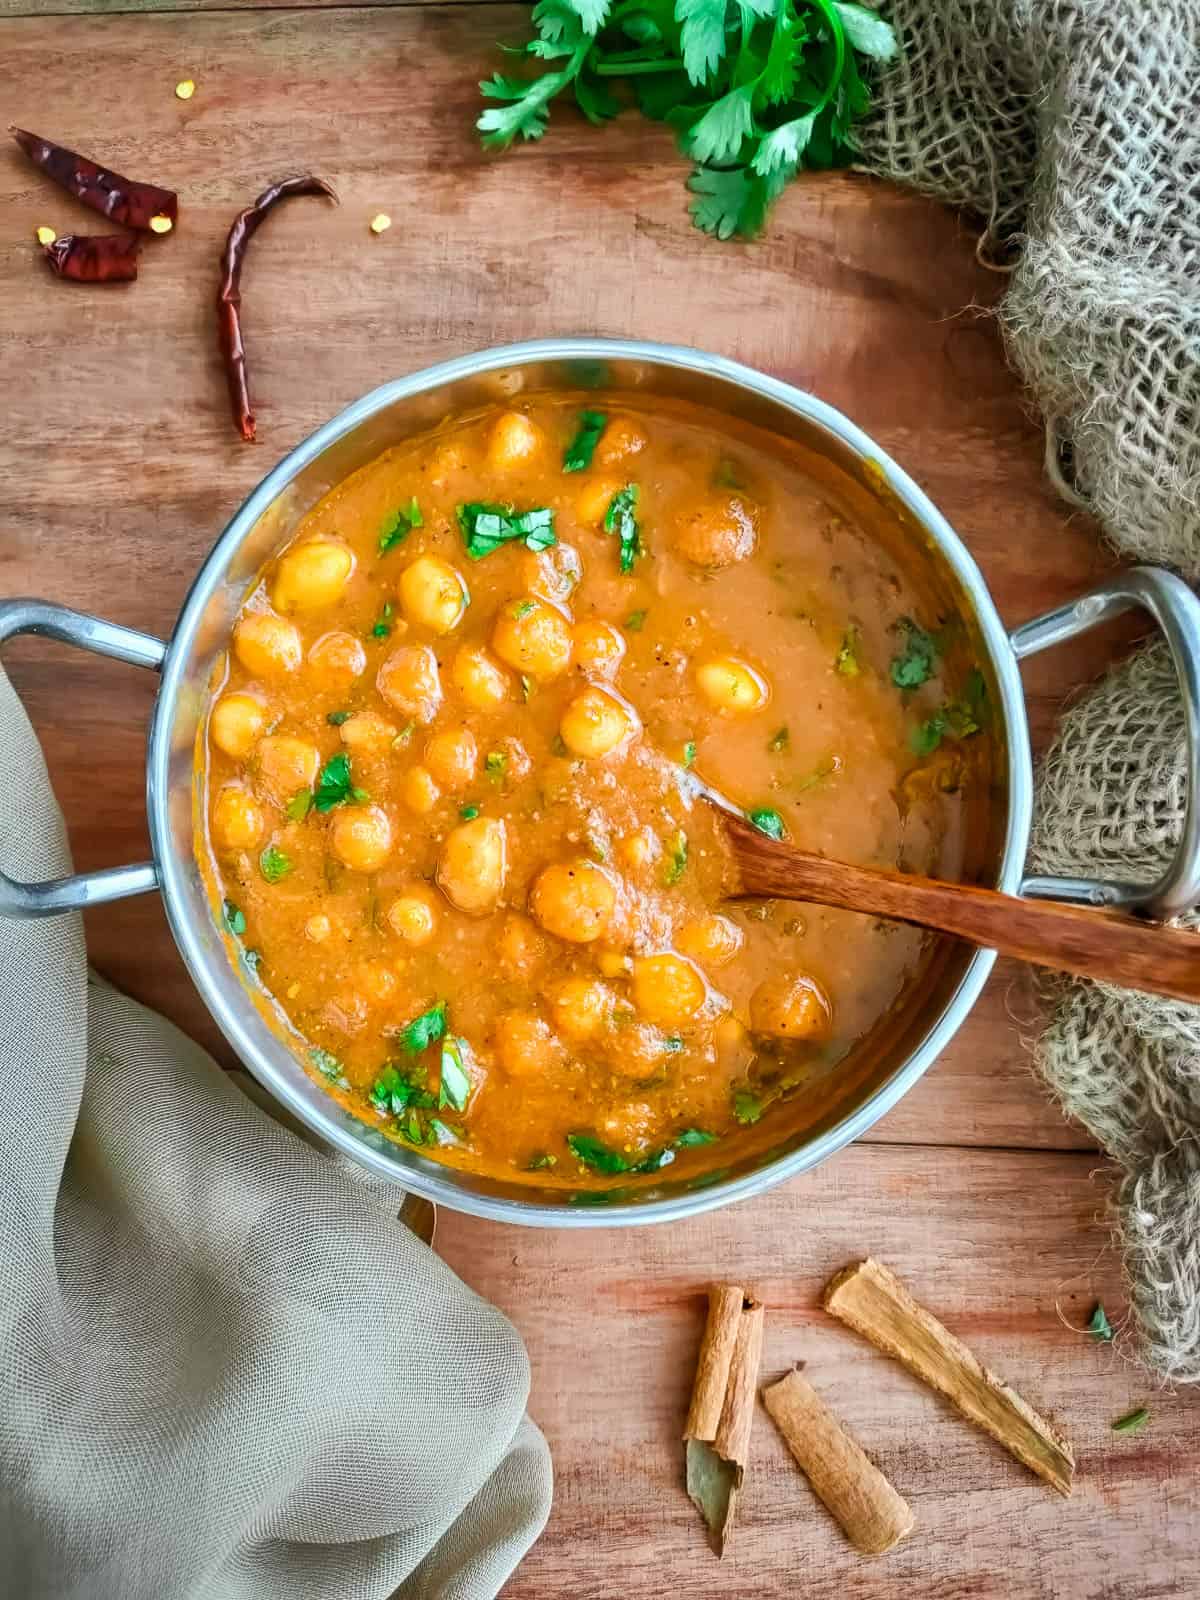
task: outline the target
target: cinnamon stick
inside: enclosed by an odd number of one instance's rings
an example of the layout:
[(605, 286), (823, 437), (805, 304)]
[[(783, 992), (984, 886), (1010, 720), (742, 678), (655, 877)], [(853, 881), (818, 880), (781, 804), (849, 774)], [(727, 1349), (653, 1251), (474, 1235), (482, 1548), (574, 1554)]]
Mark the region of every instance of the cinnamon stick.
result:
[(870, 1258), (839, 1271), (826, 1287), (823, 1300), (826, 1309), (906, 1367), (909, 1371), (950, 1400), (968, 1420), (989, 1434), (1021, 1462), (1066, 1497), (1071, 1493), (1075, 1459), (1070, 1444), (1007, 1384), (981, 1363), (976, 1356), (910, 1295), (898, 1278), (887, 1268)]
[(746, 1296), (740, 1285), (712, 1285), (709, 1290), (709, 1309), (684, 1436), (687, 1492), (705, 1520), (714, 1550), (722, 1556), (735, 1518), (747, 1462), (762, 1344), (764, 1307)]
[(853, 1545), (865, 1555), (885, 1553), (911, 1532), (915, 1520), (911, 1509), (797, 1370), (762, 1391), (764, 1404), (814, 1491), (841, 1526)]

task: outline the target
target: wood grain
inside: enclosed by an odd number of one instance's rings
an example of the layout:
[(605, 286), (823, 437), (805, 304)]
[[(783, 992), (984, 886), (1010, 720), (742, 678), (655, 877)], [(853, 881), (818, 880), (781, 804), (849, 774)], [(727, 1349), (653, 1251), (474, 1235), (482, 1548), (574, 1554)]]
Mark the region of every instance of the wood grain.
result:
[[(1080, 1331), (1098, 1298), (1118, 1320), (1126, 1313), (1103, 1214), (1104, 1177), (1086, 1155), (854, 1147), (787, 1187), (728, 1210), (654, 1229), (567, 1233), (481, 1226), (442, 1211), (438, 1249), (469, 1283), (515, 1318), (534, 1367), (530, 1412), (548, 1436), (555, 1461), (556, 1499), (548, 1529), (506, 1591), (506, 1600), (613, 1600), (613, 1595), (844, 1600), (1187, 1600), (1200, 1590), (1200, 1556), (1194, 1536), (1200, 1394), (1164, 1394), (1128, 1363), (1122, 1344), (1101, 1345)], [(914, 1510), (916, 1531), (881, 1562), (862, 1561), (813, 1499), (765, 1412), (755, 1419), (736, 1535), (719, 1565), (680, 1482), (679, 1439), (705, 1316), (705, 1287), (716, 1265), (732, 1268), (766, 1307), (763, 1384), (803, 1360), (807, 1377)], [(837, 1269), (869, 1252), (895, 1265), (918, 1298), (1072, 1438), (1078, 1461), (1074, 1495), (1065, 1503), (898, 1365), (820, 1309), (821, 1288)], [(1152, 1421), (1136, 1435), (1114, 1435), (1110, 1423), (1137, 1403), (1149, 1406)]]

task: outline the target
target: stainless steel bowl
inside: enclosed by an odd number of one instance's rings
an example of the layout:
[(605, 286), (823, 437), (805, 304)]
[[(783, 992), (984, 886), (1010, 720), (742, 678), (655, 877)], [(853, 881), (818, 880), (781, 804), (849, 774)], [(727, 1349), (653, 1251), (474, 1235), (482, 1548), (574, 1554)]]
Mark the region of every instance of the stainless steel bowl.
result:
[[(668, 1221), (754, 1195), (813, 1166), (867, 1130), (916, 1082), (965, 1019), (991, 968), (995, 955), (948, 942), (918, 1001), (895, 1020), (868, 1073), (850, 1076), (854, 1092), (832, 1101), (814, 1123), (734, 1158), (724, 1173), (689, 1183), (665, 1169), (652, 1186), (629, 1191), (601, 1206), (574, 1203), (568, 1195), (475, 1176), (431, 1162), (347, 1113), (313, 1081), (265, 1019), (229, 956), (194, 855), (195, 747), (211, 666), (226, 645), (239, 605), (260, 568), (319, 497), (386, 448), (455, 414), (522, 393), (585, 387), (691, 401), (820, 455), (853, 492), (883, 503), (899, 537), (928, 568), (930, 583), (967, 618), (992, 694), (996, 754), (985, 816), (976, 830), (977, 876), (1007, 891), (1172, 915), (1200, 900), (1200, 604), (1182, 581), (1159, 569), (1137, 568), (1068, 606), (1006, 632), (975, 563), (951, 527), (912, 480), (851, 422), (817, 398), (734, 363), (686, 348), (600, 339), (533, 342), (463, 358), (387, 384), (357, 402), (302, 443), (266, 477), (228, 524), (194, 582), (169, 643), (43, 602), (18, 599), (0, 603), (0, 641), (18, 632), (39, 633), (156, 670), (162, 674), (148, 737), (147, 800), (154, 861), (38, 885), (0, 878), (0, 915), (37, 918), (159, 888), (179, 947), (198, 988), (235, 1051), (270, 1092), (333, 1148), (418, 1192), (463, 1211), (512, 1223), (583, 1227)], [(1154, 886), (1024, 877), (1031, 811), (1031, 760), (1018, 661), (1132, 607), (1144, 607), (1161, 627), (1175, 658), (1187, 712), (1192, 784), (1184, 836), (1168, 873)]]

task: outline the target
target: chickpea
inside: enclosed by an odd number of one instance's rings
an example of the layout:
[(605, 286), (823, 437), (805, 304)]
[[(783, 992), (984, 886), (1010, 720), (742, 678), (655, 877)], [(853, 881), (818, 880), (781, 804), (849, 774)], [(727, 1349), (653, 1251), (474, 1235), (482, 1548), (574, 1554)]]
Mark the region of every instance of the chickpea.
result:
[(658, 859), (661, 854), (661, 845), (657, 836), (649, 826), (643, 826), (622, 838), (618, 846), (618, 852), (623, 862), (632, 869), (637, 870), (644, 869)]
[(487, 465), (494, 470), (512, 469), (529, 463), (541, 451), (543, 440), (541, 432), (531, 420), (520, 412), (506, 412), (498, 418), (490, 430), (486, 450)]
[(480, 817), (461, 824), (452, 830), (443, 843), (437, 868), (437, 883), (446, 897), (458, 910), (479, 915), (494, 909), (503, 890), (507, 871), (507, 837), (504, 822), (492, 818)]
[(262, 839), (266, 826), (266, 816), (261, 806), (248, 790), (238, 785), (227, 785), (221, 789), (213, 807), (211, 822), (214, 839), (219, 848), (226, 850), (252, 849)]
[(426, 884), (415, 884), (405, 889), (391, 904), (386, 913), (386, 919), (392, 931), (407, 944), (418, 946), (426, 945), (435, 935), (439, 920), (437, 897)]
[(573, 631), (573, 654), (575, 667), (590, 677), (609, 678), (614, 676), (626, 651), (626, 641), (623, 634), (614, 626), (601, 620), (585, 620), (575, 624)]
[(599, 527), (603, 522), (613, 498), (625, 486), (622, 479), (600, 476), (584, 484), (577, 497), (575, 507), (577, 517), (584, 525)]
[(475, 778), (478, 766), (478, 749), (476, 741), (469, 728), (463, 726), (439, 731), (431, 736), (425, 746), (424, 765), (443, 790), (454, 793), (465, 789)]
[(390, 855), (392, 844), (392, 830), (387, 814), (379, 805), (341, 806), (334, 814), (330, 830), (330, 844), (333, 852), (344, 865), (353, 870), (368, 873), (378, 870)]
[(238, 619), (233, 636), (234, 650), (241, 664), (254, 676), (268, 678), (292, 672), (299, 668), (302, 658), (302, 647), (299, 633), (291, 622), (271, 612), (246, 612)]
[(464, 646), (456, 653), (451, 668), (451, 683), (468, 705), (477, 710), (492, 710), (503, 704), (509, 697), (509, 677), (484, 647)]
[(400, 797), (409, 810), (419, 815), (424, 815), (433, 810), (441, 796), (441, 792), (428, 769), (419, 765), (410, 769), (403, 776), (400, 782)]
[(359, 639), (349, 632), (336, 630), (324, 635), (311, 646), (308, 657), (310, 665), (320, 674), (321, 678), (331, 683), (349, 684), (366, 670), (367, 658), (365, 647)]
[(497, 656), (516, 671), (540, 681), (546, 681), (561, 675), (570, 665), (572, 645), (571, 628), (565, 616), (546, 601), (530, 596), (505, 605), (498, 614), (491, 643)]
[(566, 599), (581, 580), (583, 571), (581, 557), (572, 546), (560, 542), (543, 551), (525, 551), (521, 558), (519, 570), (521, 583), (529, 593), (550, 601), (562, 603)]
[(677, 934), (675, 942), (680, 952), (694, 960), (708, 966), (718, 967), (727, 964), (739, 952), (745, 936), (739, 926), (724, 915), (712, 914), (686, 924)]
[(726, 491), (711, 495), (692, 503), (675, 520), (671, 535), (673, 546), (677, 553), (696, 565), (710, 569), (722, 569), (746, 559), (753, 554), (757, 541), (760, 512), (754, 502), (738, 494)]
[(293, 546), (284, 553), (277, 564), (272, 593), (272, 604), (281, 612), (307, 612), (330, 606), (341, 596), (354, 568), (354, 556), (349, 546), (337, 538), (320, 538)]
[(305, 926), (305, 935), (311, 942), (322, 943), (328, 938), (332, 930), (331, 918), (324, 914), (315, 914), (307, 919)]
[(604, 467), (616, 465), (641, 452), (647, 445), (648, 439), (644, 429), (631, 418), (618, 415), (610, 418), (599, 439), (593, 459)]
[(557, 1032), (571, 1042), (581, 1043), (593, 1038), (605, 1029), (612, 1014), (614, 997), (607, 985), (595, 979), (584, 977), (572, 977), (563, 980), (554, 987), (549, 996), (552, 1017)]
[(265, 727), (268, 715), (266, 706), (255, 696), (243, 693), (230, 693), (222, 696), (213, 707), (210, 719), (210, 733), (213, 743), (225, 754), (238, 761), (244, 761)]
[(637, 1010), (649, 1021), (663, 1028), (679, 1027), (688, 1022), (702, 1007), (707, 997), (707, 987), (701, 973), (689, 960), (672, 953), (664, 953), (635, 960), (633, 966), (632, 997)]
[(442, 694), (438, 664), (432, 648), (426, 645), (406, 645), (394, 650), (381, 665), (377, 677), (377, 687), (384, 698), (401, 714), (423, 723), (432, 721), (441, 703)]
[(498, 1017), (494, 1028), (493, 1043), (497, 1063), (508, 1076), (519, 1079), (538, 1077), (555, 1071), (563, 1065), (565, 1053), (561, 1044), (545, 1020), (532, 1011), (513, 1011)]
[(547, 932), (571, 943), (587, 943), (601, 937), (607, 929), (616, 909), (616, 889), (610, 877), (592, 862), (582, 858), (569, 862), (553, 864), (543, 869), (533, 884), (530, 897), (530, 908), (534, 917)]
[(756, 670), (743, 660), (732, 656), (710, 658), (696, 668), (697, 685), (703, 697), (719, 712), (732, 715), (752, 713), (762, 708), (769, 698), (769, 689), (766, 682)]
[(569, 703), (560, 722), (560, 735), (569, 752), (583, 757), (596, 758), (609, 754), (639, 731), (640, 725), (632, 707), (610, 690), (590, 685)]
[(832, 1005), (823, 988), (813, 976), (802, 973), (784, 973), (765, 979), (753, 992), (750, 1002), (750, 1020), (753, 1031), (790, 1039), (820, 1040), (827, 1037), (832, 1027)]
[(353, 755), (369, 758), (379, 758), (390, 753), (397, 734), (396, 726), (374, 711), (366, 710), (354, 714), (341, 724), (339, 731), (341, 741)]
[(447, 562), (430, 554), (420, 557), (405, 568), (400, 577), (399, 596), (404, 615), (409, 621), (439, 634), (450, 633), (461, 621), (469, 602), (469, 593), (462, 575)]
[(497, 956), (502, 968), (509, 974), (528, 977), (543, 960), (546, 952), (546, 943), (540, 931), (528, 917), (514, 912), (506, 918), (497, 940)]
[(306, 740), (290, 736), (277, 735), (263, 738), (259, 743), (257, 752), (258, 772), (262, 785), (270, 796), (282, 805), (300, 790), (311, 788), (317, 778), (320, 767), (320, 754), (316, 747)]

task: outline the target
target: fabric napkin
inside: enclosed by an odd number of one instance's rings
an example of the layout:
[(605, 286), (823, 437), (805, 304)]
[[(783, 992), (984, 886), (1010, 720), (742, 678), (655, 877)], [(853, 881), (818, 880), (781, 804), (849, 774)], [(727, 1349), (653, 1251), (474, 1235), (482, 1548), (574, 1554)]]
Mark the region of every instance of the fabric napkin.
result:
[[(494, 1596), (542, 1529), (549, 1510), (552, 1472), (544, 1439), (524, 1415), (530, 1369), (517, 1332), (396, 1219), (402, 1190), (360, 1182), (253, 1106), (208, 1056), (167, 1022), (88, 974), (79, 916), (0, 924), (0, 1594), (26, 1600), (358, 1600)], [(0, 671), (0, 770), (22, 775), (0, 811), (0, 866), (15, 877), (48, 878), (71, 870), (65, 833), (36, 738), (8, 680)]]

